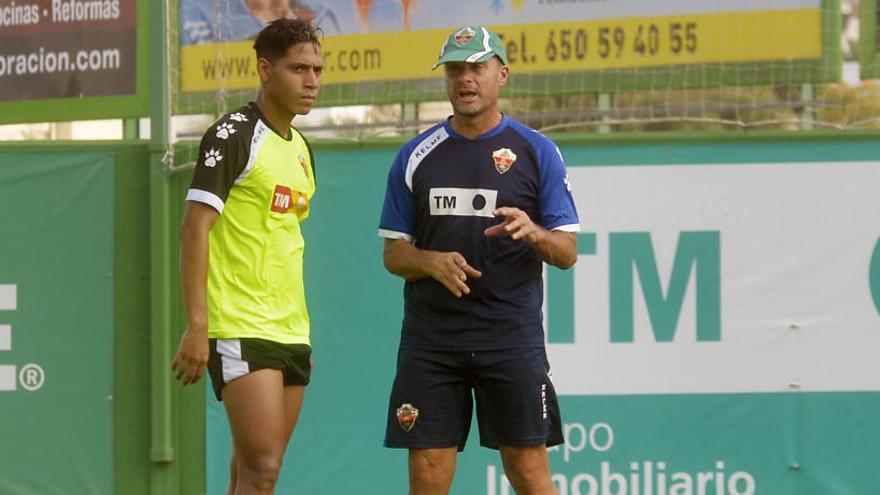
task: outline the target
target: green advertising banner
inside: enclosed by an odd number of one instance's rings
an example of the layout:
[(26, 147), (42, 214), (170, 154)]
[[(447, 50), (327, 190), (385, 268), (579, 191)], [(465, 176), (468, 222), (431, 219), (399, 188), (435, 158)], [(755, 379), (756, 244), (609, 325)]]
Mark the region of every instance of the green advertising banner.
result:
[[(876, 212), (880, 211), (880, 145), (873, 141), (814, 141), (562, 146), (582, 224), (577, 265), (570, 271), (547, 270), (547, 341), (555, 385), (560, 397), (566, 444), (549, 450), (553, 479), (561, 495), (866, 495), (880, 493), (876, 466), (880, 460), (880, 360), (875, 359), (880, 343), (880, 251)], [(377, 227), (387, 172), (396, 148), (316, 150), (318, 189), (306, 224), (306, 285), (312, 320), (314, 371), (299, 424), (289, 448), (277, 493), (377, 494), (407, 493), (406, 452), (381, 447), (402, 315), (402, 281), (383, 270)], [(497, 453), (480, 447), (475, 425), (459, 461), (452, 494), (512, 495)], [(231, 445), (223, 407), (209, 394), (207, 426), (208, 494), (225, 494)]]
[(0, 152), (0, 494), (109, 494), (113, 492), (113, 345), (114, 159), (113, 153)]

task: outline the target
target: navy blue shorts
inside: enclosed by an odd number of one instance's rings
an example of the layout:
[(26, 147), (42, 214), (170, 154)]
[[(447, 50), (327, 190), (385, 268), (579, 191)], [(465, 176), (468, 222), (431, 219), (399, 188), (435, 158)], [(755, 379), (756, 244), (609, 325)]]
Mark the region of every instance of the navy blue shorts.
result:
[(385, 441), (385, 447), (416, 449), (457, 447), (459, 452), (464, 449), (470, 428), (475, 398), (481, 446), (495, 449), (505, 446), (557, 445), (563, 443), (560, 412), (544, 347), (469, 352), (399, 349), (397, 373), (391, 392)]

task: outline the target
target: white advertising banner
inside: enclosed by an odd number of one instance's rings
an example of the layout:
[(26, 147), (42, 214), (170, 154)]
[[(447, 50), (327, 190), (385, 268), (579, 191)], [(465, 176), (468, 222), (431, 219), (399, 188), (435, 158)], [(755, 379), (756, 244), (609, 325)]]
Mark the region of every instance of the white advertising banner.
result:
[[(880, 209), (880, 165), (867, 162), (828, 163), (571, 167), (569, 171), (584, 230), (595, 235), (596, 254), (581, 255), (574, 273), (575, 342), (550, 345), (557, 388), (561, 394), (640, 394), (808, 391), (880, 391), (880, 323), (869, 285), (869, 268), (880, 230), (876, 220)], [(652, 298), (648, 285), (658, 285), (663, 293)], [(671, 280), (684, 289), (684, 294), (670, 290)], [(687, 240), (701, 244), (688, 252)], [(674, 322), (663, 326), (663, 313)], [(632, 267), (612, 273), (611, 266), (624, 267)], [(654, 265), (639, 262), (644, 258), (656, 261)]]

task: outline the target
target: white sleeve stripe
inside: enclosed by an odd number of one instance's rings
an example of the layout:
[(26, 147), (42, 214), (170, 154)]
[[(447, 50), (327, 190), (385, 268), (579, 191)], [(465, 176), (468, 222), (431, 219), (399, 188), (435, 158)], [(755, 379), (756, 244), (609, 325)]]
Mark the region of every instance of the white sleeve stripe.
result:
[(221, 214), (222, 214), (225, 206), (223, 201), (219, 197), (212, 193), (207, 191), (196, 189), (189, 189), (186, 197), (186, 201), (193, 201), (202, 203), (211, 206)]
[(579, 224), (565, 224), (567, 225), (561, 225), (550, 229), (554, 231), (575, 232), (580, 232), (581, 228)]
[(239, 184), (246, 178), (253, 168), (260, 148), (271, 130), (260, 120), (258, 120), (255, 126), (253, 135), (251, 141), (250, 151), (247, 163), (237, 178), (235, 179), (234, 184)]
[(390, 239), (402, 239), (407, 241), (411, 243), (413, 239), (411, 235), (406, 233), (400, 232), (384, 229), (379, 229), (378, 232), (379, 237)]
[(440, 143), (446, 140), (449, 136), (444, 127), (440, 127), (417, 144), (408, 158), (405, 173), (405, 184), (411, 193), (413, 189), (412, 183), (414, 174), (421, 161)]

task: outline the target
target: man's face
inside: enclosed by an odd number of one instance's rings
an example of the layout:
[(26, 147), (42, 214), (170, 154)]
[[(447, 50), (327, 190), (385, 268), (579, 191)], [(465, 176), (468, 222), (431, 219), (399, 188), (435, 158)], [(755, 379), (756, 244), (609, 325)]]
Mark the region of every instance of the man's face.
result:
[(283, 57), (271, 64), (266, 59), (259, 59), (259, 74), (265, 93), (276, 105), (292, 114), (303, 115), (308, 114), (315, 103), (320, 89), (323, 64), (320, 47), (310, 42), (303, 42), (290, 47)]
[(444, 64), (444, 68), (447, 82), (447, 90), (450, 101), (456, 114), (467, 116), (475, 116), (497, 107), (498, 96), (501, 88), (506, 82), (510, 70), (501, 63), (496, 56), (487, 61), (475, 63), (459, 62), (448, 62)]

